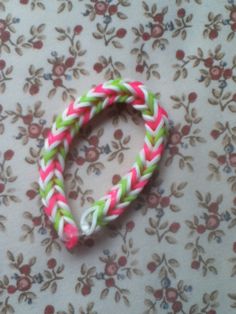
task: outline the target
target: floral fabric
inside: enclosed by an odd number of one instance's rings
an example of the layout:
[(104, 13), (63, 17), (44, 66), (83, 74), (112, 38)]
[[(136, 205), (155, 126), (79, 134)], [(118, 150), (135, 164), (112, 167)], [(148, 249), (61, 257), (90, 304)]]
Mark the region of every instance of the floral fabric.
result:
[[(236, 3), (232, 0), (150, 0), (146, 1), (116, 0), (99, 1), (95, 0), (20, 0), (16, 1), (0, 0), (0, 257), (0, 313), (89, 314), (129, 313), (134, 314), (176, 314), (230, 314), (236, 312), (236, 131), (236, 53), (235, 49), (236, 29)], [(160, 165), (150, 183), (124, 215), (95, 235), (82, 240), (73, 253), (66, 250), (43, 212), (38, 192), (38, 158), (45, 139), (55, 118), (73, 100), (97, 84), (118, 77), (126, 77), (141, 81), (155, 93), (169, 114), (171, 129), (167, 148)], [(118, 104), (100, 114), (79, 134), (71, 147), (67, 160), (65, 175), (67, 197), (76, 219), (95, 200), (100, 197), (128, 171), (143, 143), (144, 129), (141, 116), (126, 105)]]

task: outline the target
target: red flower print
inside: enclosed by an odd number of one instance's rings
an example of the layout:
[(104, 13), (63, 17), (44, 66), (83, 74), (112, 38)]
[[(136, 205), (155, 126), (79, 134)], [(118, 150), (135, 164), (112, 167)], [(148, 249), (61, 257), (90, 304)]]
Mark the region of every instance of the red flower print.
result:
[(56, 76), (60, 76), (64, 75), (64, 73), (66, 69), (64, 64), (55, 64), (52, 71), (54, 72), (52, 73)]
[(197, 98), (197, 94), (195, 92), (191, 92), (188, 96), (189, 102), (191, 103), (195, 102), (195, 101)]
[(178, 293), (176, 289), (172, 288), (168, 288), (166, 291), (166, 298), (168, 302), (175, 302), (178, 296)]
[(149, 262), (151, 263), (148, 263), (147, 267), (148, 269), (151, 273), (155, 271), (157, 267), (157, 265), (153, 262)]
[(31, 86), (29, 90), (30, 94), (33, 95), (37, 94), (39, 92), (39, 88), (38, 85), (34, 84), (32, 85)]
[(180, 18), (184, 17), (186, 13), (185, 11), (186, 10), (182, 8), (178, 10), (177, 14), (179, 18)]
[(164, 30), (162, 26), (163, 25), (157, 24), (153, 26), (151, 30), (151, 36), (155, 38), (158, 38), (162, 36), (164, 32)]
[(25, 125), (26, 123), (27, 125), (31, 123), (33, 119), (33, 115), (32, 114), (28, 114), (24, 116), (22, 116), (22, 119)]
[(112, 184), (114, 184), (114, 185), (118, 183), (121, 179), (121, 176), (119, 175), (114, 175), (112, 179)]
[(211, 230), (215, 229), (219, 226), (220, 222), (218, 216), (214, 215), (210, 215), (207, 219), (206, 226), (207, 229)]
[(161, 206), (164, 207), (168, 207), (170, 203), (170, 198), (168, 197), (162, 197), (160, 201)]
[(220, 136), (220, 132), (217, 130), (212, 130), (211, 132), (211, 136), (215, 139), (216, 139)]
[(126, 34), (127, 33), (126, 29), (122, 28), (121, 28), (117, 30), (116, 35), (118, 38), (123, 38)]
[(126, 230), (129, 232), (131, 232), (133, 229), (135, 225), (133, 221), (130, 221), (126, 223)]
[(39, 124), (33, 123), (34, 124), (30, 124), (28, 128), (28, 132), (30, 137), (32, 138), (36, 138), (40, 135), (42, 128)]
[(91, 136), (88, 140), (89, 144), (92, 145), (97, 146), (99, 141), (99, 138), (95, 135)]
[(82, 295), (85, 296), (89, 294), (90, 294), (91, 290), (90, 286), (88, 285), (84, 285), (81, 290)]
[(31, 269), (30, 265), (26, 264), (22, 266), (21, 265), (20, 269), (19, 269), (21, 273), (25, 275), (29, 275), (31, 271)]
[(94, 7), (96, 12), (96, 14), (100, 15), (104, 15), (108, 7), (108, 4), (103, 1), (100, 1), (96, 2), (96, 3)]
[(85, 159), (84, 158), (79, 156), (76, 161), (77, 164), (79, 165), (83, 165), (85, 161)]
[(149, 206), (154, 207), (158, 205), (160, 201), (160, 197), (153, 193), (152, 193), (148, 195), (147, 200)]
[(70, 57), (68, 58), (67, 58), (65, 62), (65, 66), (69, 68), (73, 66), (75, 62), (75, 58), (71, 57)]
[(178, 232), (179, 228), (180, 228), (180, 224), (178, 223), (172, 223), (169, 228), (170, 232), (174, 233)]
[(93, 147), (91, 147), (87, 149), (85, 155), (86, 160), (89, 162), (96, 162), (94, 161), (98, 160), (99, 156), (99, 153), (97, 149)]
[(31, 287), (31, 282), (29, 278), (24, 276), (25, 277), (20, 277), (17, 281), (17, 289), (21, 291), (26, 291), (30, 289)]
[(181, 133), (184, 135), (188, 135), (190, 131), (191, 127), (190, 125), (184, 125), (181, 130)]
[(142, 36), (142, 39), (145, 41), (149, 40), (151, 37), (151, 35), (149, 33), (145, 32), (144, 32)]
[(222, 69), (218, 66), (215, 66), (210, 69), (210, 73), (212, 80), (217, 80), (221, 77), (222, 73)]
[(28, 190), (26, 193), (26, 194), (29, 198), (30, 199), (34, 199), (37, 194), (34, 190)]
[(177, 313), (181, 311), (182, 309), (182, 303), (180, 301), (176, 301), (178, 302), (173, 303), (172, 308), (175, 313)]
[(209, 57), (210, 58), (205, 59), (204, 64), (205, 66), (210, 68), (213, 64), (214, 62), (213, 58)]
[(144, 66), (140, 64), (139, 63), (136, 67), (136, 72), (141, 73), (143, 73), (144, 70)]
[(154, 295), (154, 296), (157, 300), (161, 300), (163, 296), (163, 290), (159, 289), (157, 290), (155, 290)]
[(72, 199), (76, 200), (78, 196), (78, 193), (75, 191), (71, 191), (69, 194), (69, 198)]
[(117, 5), (110, 5), (108, 9), (109, 14), (112, 15), (117, 13), (118, 9)]
[(95, 63), (93, 69), (98, 73), (100, 73), (103, 69), (103, 65), (100, 63)]
[(115, 284), (115, 282), (113, 278), (110, 278), (106, 280), (105, 283), (107, 287), (113, 287)]
[(216, 213), (217, 213), (217, 212), (219, 208), (218, 203), (214, 202), (212, 202), (209, 206), (209, 212)]
[(191, 267), (191, 268), (195, 269), (199, 269), (200, 265), (200, 262), (196, 260), (194, 260), (193, 262), (192, 260)]
[(0, 35), (0, 37), (2, 41), (3, 42), (7, 42), (10, 38), (10, 32), (8, 31), (3, 31)]
[(225, 69), (223, 73), (224, 78), (226, 79), (230, 79), (231, 78), (233, 73), (232, 70), (233, 69)]
[(116, 275), (116, 274), (118, 270), (118, 265), (114, 262), (109, 262), (111, 263), (107, 263), (105, 267), (105, 273), (110, 276), (112, 276)]
[(20, 0), (20, 3), (23, 4), (28, 4), (29, 0)]
[(10, 294), (12, 294), (16, 292), (17, 288), (15, 286), (11, 285), (9, 287), (8, 285), (7, 292)]
[(118, 140), (120, 140), (123, 136), (123, 131), (120, 129), (119, 129), (115, 131), (114, 134), (114, 138)]
[(157, 13), (154, 17), (154, 21), (157, 22), (162, 23), (163, 22), (163, 18), (164, 18), (163, 14), (158, 13), (158, 15)]
[(118, 260), (119, 267), (120, 266), (125, 266), (127, 263), (127, 258), (125, 256), (121, 256)]
[(4, 155), (4, 159), (7, 160), (11, 160), (14, 155), (14, 151), (9, 149), (10, 150), (5, 151)]
[(49, 269), (53, 269), (57, 264), (56, 260), (54, 259), (56, 258), (52, 258), (48, 260), (47, 265)]
[(226, 163), (226, 156), (225, 155), (222, 155), (218, 156), (217, 160), (220, 165), (222, 165)]
[(78, 35), (80, 34), (83, 29), (82, 25), (76, 25), (74, 28), (74, 33)]
[(209, 38), (212, 40), (218, 37), (218, 31), (214, 29), (212, 29), (209, 33)]
[(55, 79), (53, 82), (54, 87), (59, 87), (63, 85), (63, 83), (62, 79), (58, 78), (59, 79)]
[(43, 42), (40, 40), (33, 43), (33, 48), (37, 49), (41, 49), (43, 46)]
[(182, 60), (184, 58), (185, 54), (183, 50), (177, 50), (176, 53), (176, 57), (178, 60)]
[(205, 232), (206, 228), (204, 225), (198, 225), (196, 230), (197, 230), (198, 233), (201, 234)]
[(181, 139), (181, 134), (179, 132), (175, 132), (171, 135), (170, 140), (171, 144), (176, 145), (180, 143)]
[(35, 226), (39, 226), (40, 225), (42, 220), (40, 216), (36, 217), (35, 216), (32, 220), (32, 221), (34, 225)]
[(44, 314), (54, 314), (55, 312), (55, 310), (53, 306), (51, 305), (47, 305), (44, 311)]

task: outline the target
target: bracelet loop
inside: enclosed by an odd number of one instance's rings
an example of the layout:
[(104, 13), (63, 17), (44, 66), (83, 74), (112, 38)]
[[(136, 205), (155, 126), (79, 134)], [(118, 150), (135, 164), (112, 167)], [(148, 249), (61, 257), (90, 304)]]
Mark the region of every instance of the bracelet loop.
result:
[[(122, 214), (126, 208), (138, 195), (147, 183), (153, 172), (156, 168), (164, 149), (164, 144), (168, 131), (168, 116), (166, 112), (159, 104), (154, 94), (150, 91), (140, 82), (127, 79), (118, 79), (108, 81), (93, 88), (85, 94), (77, 98), (76, 102), (71, 102), (62, 114), (58, 115), (45, 142), (40, 158), (39, 165), (39, 171), (40, 175), (39, 182), (40, 187), (39, 191), (46, 214), (53, 223), (54, 227), (60, 238), (69, 250), (77, 244), (79, 238), (79, 234), (86, 235), (91, 235), (94, 231), (99, 229)], [(68, 204), (65, 193), (63, 173), (65, 166), (65, 162), (69, 147), (71, 142), (82, 126), (89, 122), (93, 117), (107, 107), (115, 103), (126, 103), (132, 105), (136, 110), (140, 111), (145, 123), (145, 131), (144, 146), (137, 156), (135, 162), (129, 172), (121, 179), (119, 183), (112, 187), (105, 196), (93, 203), (91, 207), (84, 212), (81, 217), (79, 226), (77, 226)]]

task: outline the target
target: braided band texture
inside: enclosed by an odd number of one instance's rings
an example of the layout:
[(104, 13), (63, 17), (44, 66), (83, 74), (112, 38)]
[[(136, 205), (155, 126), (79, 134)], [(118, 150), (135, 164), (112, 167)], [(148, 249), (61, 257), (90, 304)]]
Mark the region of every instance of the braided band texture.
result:
[[(58, 115), (46, 139), (39, 161), (39, 191), (45, 211), (62, 241), (68, 249), (72, 249), (78, 243), (79, 235), (87, 236), (121, 215), (130, 203), (137, 197), (149, 180), (164, 150), (165, 143), (168, 132), (168, 116), (166, 112), (159, 104), (154, 94), (150, 91), (140, 82), (127, 79), (118, 79), (108, 81), (93, 88), (85, 94), (77, 98), (76, 102), (71, 102), (62, 114)], [(145, 131), (144, 146), (137, 156), (133, 165), (129, 172), (101, 198), (92, 204), (93, 205), (82, 213), (79, 227), (76, 223), (69, 206), (65, 194), (63, 173), (65, 166), (65, 162), (69, 147), (71, 142), (82, 126), (89, 122), (93, 117), (107, 107), (116, 103), (126, 103), (132, 105), (136, 110), (140, 111), (145, 123)]]

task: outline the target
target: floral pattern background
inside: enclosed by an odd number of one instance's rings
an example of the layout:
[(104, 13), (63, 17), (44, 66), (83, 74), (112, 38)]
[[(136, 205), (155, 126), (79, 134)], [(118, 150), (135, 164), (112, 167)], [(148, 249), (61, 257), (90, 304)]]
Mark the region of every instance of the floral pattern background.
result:
[[(118, 0), (16, 0), (0, 0), (0, 246), (0, 313), (87, 314), (127, 313), (136, 314), (209, 314), (236, 313), (236, 118), (236, 2), (232, 0), (148, 0), (144, 1)], [(155, 92), (169, 113), (171, 129), (168, 144), (160, 166), (143, 192), (124, 215), (97, 234), (83, 240), (73, 252), (66, 251), (43, 212), (38, 192), (38, 158), (48, 132), (55, 118), (67, 104), (96, 84), (116, 77), (126, 77), (141, 81)], [(65, 174), (68, 201), (77, 220), (82, 212), (127, 172), (143, 143), (144, 129), (141, 117), (129, 107), (120, 103), (99, 114), (76, 138), (68, 156)]]

